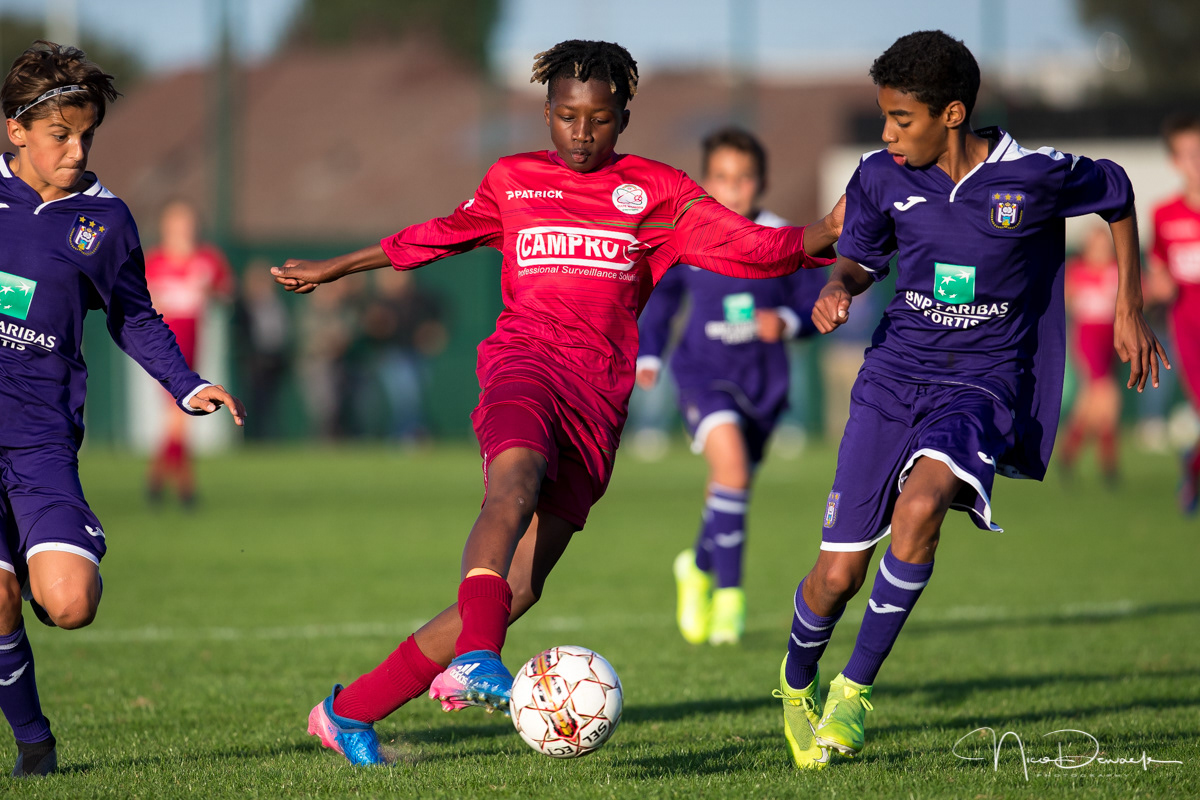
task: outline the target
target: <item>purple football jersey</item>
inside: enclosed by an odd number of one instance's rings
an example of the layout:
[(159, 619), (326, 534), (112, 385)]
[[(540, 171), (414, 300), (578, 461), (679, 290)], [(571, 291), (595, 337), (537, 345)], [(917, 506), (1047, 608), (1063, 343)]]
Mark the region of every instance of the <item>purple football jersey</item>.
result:
[(884, 149), (865, 155), (848, 185), (845, 225), (838, 247), (840, 254), (854, 260), (880, 279), (887, 273), (892, 256), (898, 252), (896, 290), (875, 333), (863, 367), (900, 379), (977, 386), (1001, 400), (1014, 413), (1017, 445), (997, 461), (997, 471), (1008, 476), (1044, 477), (1058, 423), (1064, 370), (1065, 316), (1063, 300), (1064, 218), (1094, 213), (1111, 222), (1129, 215), (1133, 209), (1134, 191), (1123, 169), (1115, 163), (1064, 154), (1049, 148), (1026, 150), (1003, 131), (993, 128), (978, 132), (995, 143), (989, 156), (956, 184), (941, 168), (900, 166)]
[(87, 371), (81, 348), (84, 318), (89, 309), (104, 309), (112, 339), (180, 402), (204, 383), (186, 364), (173, 335), (152, 306), (145, 282), (143, 257), (136, 227), (126, 205), (96, 181), (86, 191), (45, 203), (33, 188), (10, 172), (7, 154), (0, 156), (0, 238), (5, 243), (0, 252), (0, 411), (3, 415), (0, 446), (27, 447), (54, 441), (81, 442)]
[[(774, 309), (783, 315), (790, 337), (808, 336), (816, 331), (811, 319), (812, 306), (826, 281), (825, 269), (800, 270), (785, 277), (761, 279), (734, 278), (680, 263), (668, 270), (655, 288), (640, 317), (638, 366), (659, 365), (670, 336), (670, 324), (686, 294), (690, 299), (690, 313), (669, 365), (680, 390), (723, 390), (736, 393), (744, 406), (747, 402), (757, 417), (772, 417), (786, 407), (789, 384), (788, 359), (784, 342), (767, 343), (758, 339), (755, 309)], [(761, 226), (780, 227), (788, 223), (770, 212), (762, 211), (754, 221)]]

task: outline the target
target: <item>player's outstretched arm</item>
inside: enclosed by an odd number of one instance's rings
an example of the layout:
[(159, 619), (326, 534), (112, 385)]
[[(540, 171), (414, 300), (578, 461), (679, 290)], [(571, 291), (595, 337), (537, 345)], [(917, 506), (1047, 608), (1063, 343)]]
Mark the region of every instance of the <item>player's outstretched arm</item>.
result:
[(1148, 378), (1156, 389), (1159, 385), (1159, 362), (1169, 370), (1170, 364), (1165, 351), (1143, 316), (1143, 301), (1141, 279), (1141, 265), (1135, 212), (1110, 224), (1117, 257), (1119, 275), (1119, 286), (1114, 325), (1114, 346), (1122, 362), (1131, 364), (1127, 388), (1135, 388), (1142, 393)]
[(830, 333), (848, 320), (852, 298), (865, 291), (875, 280), (862, 266), (847, 257), (839, 257), (825, 286), (821, 291), (813, 307), (812, 320), (818, 331), (824, 334)]
[(833, 246), (840, 236), (843, 227), (847, 195), (843, 194), (829, 213), (820, 220), (805, 227), (803, 241), (804, 250), (811, 256), (834, 258)]
[(281, 266), (272, 268), (271, 272), (277, 283), (283, 286), (286, 290), (300, 294), (311, 293), (319, 284), (332, 282), (350, 274), (392, 265), (381, 245), (375, 245), (345, 255), (325, 260), (316, 261), (289, 259)]
[(247, 415), (244, 406), (240, 400), (232, 395), (220, 385), (210, 385), (202, 388), (188, 400), (188, 405), (195, 411), (201, 413), (212, 413), (222, 406), (227, 408), (238, 426), (243, 426)]

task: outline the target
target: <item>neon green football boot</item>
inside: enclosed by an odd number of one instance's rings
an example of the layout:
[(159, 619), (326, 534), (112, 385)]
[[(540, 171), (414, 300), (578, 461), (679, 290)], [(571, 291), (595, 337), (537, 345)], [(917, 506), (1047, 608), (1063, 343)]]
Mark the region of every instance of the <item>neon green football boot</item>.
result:
[(857, 684), (840, 673), (831, 683), (823, 714), (816, 728), (816, 738), (818, 743), (848, 758), (854, 758), (860, 754), (865, 744), (865, 713), (874, 709), (870, 701), (873, 686)]
[(817, 742), (815, 728), (819, 721), (820, 689), (819, 672), (808, 686), (800, 690), (793, 689), (787, 682), (786, 675), (787, 656), (785, 656), (780, 669), (780, 689), (772, 691), (772, 696), (783, 701), (784, 731), (792, 758), (798, 769), (824, 769), (830, 761), (830, 751)]
[(712, 614), (712, 580), (708, 573), (699, 569), (695, 563), (694, 550), (688, 549), (679, 554), (674, 562), (674, 573), (677, 585), (677, 621), (679, 629), (686, 641), (692, 644), (701, 644), (708, 640)]
[(708, 642), (713, 645), (736, 644), (740, 641), (745, 629), (746, 611), (744, 590), (739, 587), (728, 587), (713, 590), (711, 620)]

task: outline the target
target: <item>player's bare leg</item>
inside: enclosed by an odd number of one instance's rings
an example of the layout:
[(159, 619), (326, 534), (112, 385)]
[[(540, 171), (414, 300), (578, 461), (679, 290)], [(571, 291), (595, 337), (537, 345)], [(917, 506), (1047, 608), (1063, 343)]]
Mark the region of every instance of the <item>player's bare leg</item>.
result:
[(848, 757), (856, 757), (865, 744), (865, 715), (872, 707), (870, 699), (875, 678), (932, 573), (934, 556), (940, 537), (940, 528), (952, 501), (967, 486), (942, 462), (926, 456), (916, 461), (906, 480), (891, 517), (891, 542), (881, 561), (853, 653), (843, 672), (832, 681), (820, 722), (816, 729), (816, 742)]
[[(547, 577), (567, 547), (576, 529), (574, 525), (552, 514), (536, 513), (526, 532), (517, 545), (508, 573), (507, 580), (514, 594), (508, 625), (515, 622), (539, 600)], [(429, 659), (445, 666), (455, 657), (454, 646), (462, 628), (457, 603), (450, 606), (427, 623), (414, 634), (418, 646)]]
[(0, 569), (0, 709), (13, 730), (18, 750), (16, 762), (12, 773), (14, 777), (45, 775), (57, 771), (56, 741), (51, 732), (49, 722), (42, 713), (36, 682), (33, 653), (27, 638), (22, 616), (22, 590), (15, 574)]
[(94, 620), (102, 594), (102, 586), (99, 569), (91, 560), (71, 552), (47, 550), (34, 554), (29, 560), (29, 581), (33, 599), (57, 627), (71, 629), (84, 627)]

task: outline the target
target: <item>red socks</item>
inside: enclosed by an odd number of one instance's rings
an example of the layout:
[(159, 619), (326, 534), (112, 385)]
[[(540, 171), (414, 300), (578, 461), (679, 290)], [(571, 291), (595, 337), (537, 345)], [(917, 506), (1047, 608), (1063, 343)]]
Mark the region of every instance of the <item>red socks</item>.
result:
[(437, 675), (445, 668), (426, 657), (416, 644), (414, 636), (410, 636), (375, 669), (357, 679), (337, 695), (333, 704), (334, 714), (354, 720), (369, 723), (385, 718), (405, 703), (424, 693)]
[(513, 597), (511, 588), (505, 579), (495, 575), (484, 574), (466, 578), (460, 585), (458, 596), (458, 608), (463, 630), (456, 641), (455, 654), (459, 655), (476, 650), (485, 650), (499, 653), (504, 643), (507, 630)]

